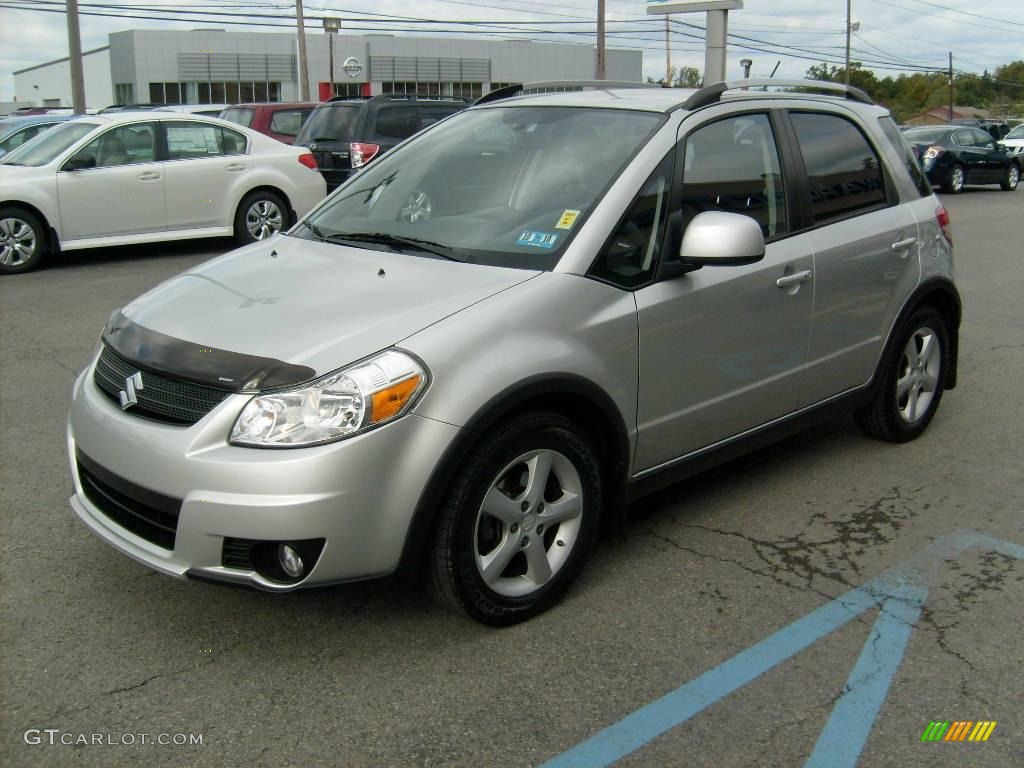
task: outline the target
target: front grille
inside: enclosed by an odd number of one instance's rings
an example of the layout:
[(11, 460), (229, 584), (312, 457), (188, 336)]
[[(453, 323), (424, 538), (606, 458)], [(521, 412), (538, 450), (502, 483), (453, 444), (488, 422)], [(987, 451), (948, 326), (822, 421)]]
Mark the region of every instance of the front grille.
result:
[[(134, 391), (138, 403), (125, 410), (133, 415), (165, 423), (180, 425), (191, 425), (198, 421), (229, 395), (228, 391), (175, 379), (149, 371), (142, 371), (143, 387)], [(98, 388), (120, 408), (120, 392), (126, 389), (128, 379), (134, 374), (140, 372), (140, 368), (117, 354), (108, 346), (104, 347), (94, 371), (94, 380)]]
[(137, 486), (104, 469), (80, 453), (76, 456), (78, 471), (84, 493), (90, 502), (111, 520), (132, 533), (169, 551), (174, 548), (181, 501)]

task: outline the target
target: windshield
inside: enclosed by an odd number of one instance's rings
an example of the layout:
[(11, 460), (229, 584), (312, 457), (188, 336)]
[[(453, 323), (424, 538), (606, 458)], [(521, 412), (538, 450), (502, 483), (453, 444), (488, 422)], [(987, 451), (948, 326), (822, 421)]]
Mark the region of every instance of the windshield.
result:
[(95, 123), (76, 120), (63, 123), (52, 128), (4, 156), (0, 163), (7, 164), (39, 167), (52, 161), (68, 148), (97, 127)]
[(1004, 138), (1007, 139), (1024, 139), (1024, 124), (1023, 124), (1016, 127), (1009, 132)]
[(949, 134), (949, 129), (940, 127), (938, 128), (915, 128), (904, 131), (904, 135), (908, 142), (916, 143), (939, 142), (946, 138)]
[(295, 232), (299, 236), (389, 248), (412, 253), (438, 255), (467, 262), (540, 270), (552, 269), (572, 236), (625, 165), (666, 118), (661, 114), (613, 109), (545, 107), (503, 107), (467, 111), (426, 132), (361, 171), (306, 220), (308, 225)]
[(314, 141), (332, 141), (347, 142), (356, 140), (356, 123), (362, 111), (360, 107), (363, 102), (352, 102), (320, 107), (314, 110), (308, 121), (302, 128), (296, 139), (295, 143), (299, 145)]

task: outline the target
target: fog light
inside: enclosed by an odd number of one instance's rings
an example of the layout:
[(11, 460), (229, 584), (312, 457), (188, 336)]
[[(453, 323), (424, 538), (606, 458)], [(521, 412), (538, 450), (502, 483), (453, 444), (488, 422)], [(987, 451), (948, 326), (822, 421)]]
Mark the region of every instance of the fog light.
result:
[(289, 577), (297, 579), (303, 575), (304, 569), (304, 564), (302, 559), (296, 550), (288, 544), (279, 544), (277, 553), (278, 557), (278, 561), (282, 569)]

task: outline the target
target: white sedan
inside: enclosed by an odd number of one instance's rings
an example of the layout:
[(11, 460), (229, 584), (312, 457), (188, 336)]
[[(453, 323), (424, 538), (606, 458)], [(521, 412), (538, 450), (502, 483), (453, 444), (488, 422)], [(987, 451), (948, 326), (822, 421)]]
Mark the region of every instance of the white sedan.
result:
[(22, 273), (38, 267), (47, 252), (182, 239), (232, 235), (242, 244), (264, 239), (288, 227), (325, 197), (327, 187), (307, 149), (285, 145), (259, 133), (219, 119), (174, 113), (135, 112), (82, 117), (59, 125), (6, 155), (0, 162), (0, 274)]

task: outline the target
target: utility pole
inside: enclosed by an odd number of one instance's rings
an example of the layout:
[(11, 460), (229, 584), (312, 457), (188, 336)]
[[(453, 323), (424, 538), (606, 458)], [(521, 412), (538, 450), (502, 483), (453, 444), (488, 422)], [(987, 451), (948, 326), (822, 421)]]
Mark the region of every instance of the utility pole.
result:
[(851, 33), (852, 29), (851, 22), (851, 0), (846, 0), (846, 16), (845, 39), (845, 58), (844, 81), (846, 85), (850, 85), (850, 65)]
[(605, 0), (598, 0), (597, 11), (597, 45), (596, 80), (606, 80), (605, 44)]
[(672, 84), (671, 50), (670, 47), (670, 17), (666, 13), (665, 18), (665, 34), (666, 56), (666, 86), (671, 88)]
[(298, 48), (299, 101), (310, 101), (308, 62), (304, 29), (304, 20), (302, 0), (296, 0), (296, 13)]
[(85, 114), (85, 98), (84, 79), (77, 0), (67, 0), (66, 4), (67, 26), (69, 46), (69, 63), (72, 91), (72, 104), (74, 114)]
[(949, 51), (948, 89), (949, 87), (949, 101), (948, 116), (949, 122), (952, 122), (954, 118), (954, 82), (953, 59), (953, 53)]

